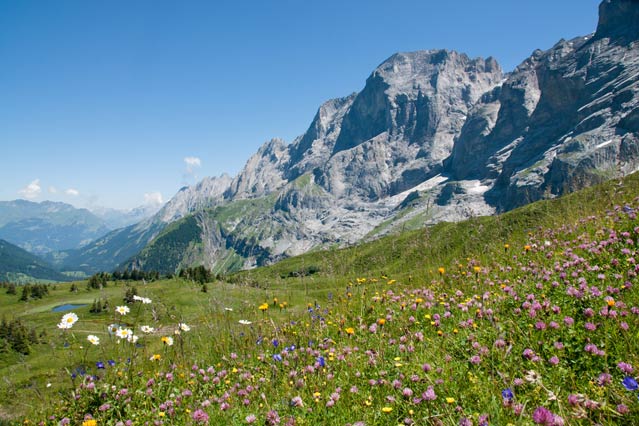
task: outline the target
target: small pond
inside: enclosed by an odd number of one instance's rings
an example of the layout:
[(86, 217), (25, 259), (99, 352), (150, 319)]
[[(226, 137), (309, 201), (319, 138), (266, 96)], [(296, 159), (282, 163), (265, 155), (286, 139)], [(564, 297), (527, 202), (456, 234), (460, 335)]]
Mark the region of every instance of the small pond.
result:
[(87, 304), (66, 304), (62, 305), (59, 305), (53, 308), (52, 309), (53, 312), (63, 312), (87, 306)]

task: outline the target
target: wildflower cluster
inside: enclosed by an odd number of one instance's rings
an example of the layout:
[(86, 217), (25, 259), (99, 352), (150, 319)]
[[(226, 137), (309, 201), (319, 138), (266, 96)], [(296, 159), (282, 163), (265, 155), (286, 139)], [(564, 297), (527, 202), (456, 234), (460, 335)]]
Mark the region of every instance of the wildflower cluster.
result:
[[(555, 426), (574, 424), (630, 424), (639, 414), (635, 369), (639, 362), (635, 338), (639, 328), (639, 298), (634, 288), (639, 268), (636, 260), (639, 232), (633, 208), (615, 207), (603, 219), (592, 217), (554, 229), (539, 229), (527, 235), (526, 241), (495, 242), (490, 260), (477, 255), (434, 269), (429, 280), (408, 283), (385, 276), (345, 279), (336, 292), (302, 306), (277, 309), (283, 302), (256, 304), (242, 311), (222, 310), (227, 324), (211, 326), (206, 352), (194, 352), (195, 339), (183, 341), (185, 332), (203, 332), (207, 319), (189, 318), (187, 322), (139, 327), (140, 331), (156, 341), (139, 341), (131, 359), (86, 375), (75, 391), (75, 399), (52, 414), (51, 425), (68, 418), (75, 425), (82, 421), (163, 424), (473, 424), (533, 424)], [(130, 341), (136, 328), (112, 323), (116, 338)], [(78, 316), (63, 318), (58, 328), (72, 328)], [(132, 312), (117, 307), (118, 320)], [(225, 345), (213, 346), (222, 339)]]

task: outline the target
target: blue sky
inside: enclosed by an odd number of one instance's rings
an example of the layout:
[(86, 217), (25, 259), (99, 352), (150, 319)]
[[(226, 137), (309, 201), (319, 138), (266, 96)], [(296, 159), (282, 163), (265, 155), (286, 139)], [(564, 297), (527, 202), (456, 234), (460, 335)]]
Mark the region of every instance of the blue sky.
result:
[(85, 1), (0, 1), (0, 201), (19, 198), (60, 200), (82, 207), (103, 206), (128, 209), (153, 200), (168, 200), (181, 187), (209, 175), (236, 174), (262, 143), (275, 136), (289, 141), (305, 131), (321, 102), (360, 90), (375, 67), (395, 52), (435, 48), (454, 49), (472, 56), (493, 56), (509, 72), (536, 48), (547, 49), (560, 39), (584, 35), (596, 30), (598, 0), (475, 1), (378, 0), (278, 1)]

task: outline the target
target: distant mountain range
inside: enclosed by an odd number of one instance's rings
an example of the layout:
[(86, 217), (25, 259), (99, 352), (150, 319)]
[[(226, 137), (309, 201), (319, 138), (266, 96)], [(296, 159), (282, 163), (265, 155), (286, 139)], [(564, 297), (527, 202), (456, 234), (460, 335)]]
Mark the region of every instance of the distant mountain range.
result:
[(153, 217), (111, 233), (77, 249), (49, 254), (49, 259), (61, 269), (93, 271), (120, 268), (171, 271), (200, 263), (218, 272), (249, 268), (312, 250), (348, 245), (406, 229), (505, 211), (544, 198), (550, 198), (639, 170), (639, 2), (635, 0), (604, 0), (599, 7), (599, 22), (595, 33), (570, 40), (561, 40), (548, 51), (537, 50), (511, 73), (504, 74), (494, 58), (470, 58), (465, 54), (442, 49), (394, 54), (373, 71), (361, 92), (325, 102), (319, 109), (307, 131), (289, 144), (276, 138), (266, 143), (252, 156), (238, 176), (211, 177), (182, 190)]
[[(32, 254), (39, 256), (43, 267), (54, 268), (46, 260), (57, 261), (68, 256), (66, 252), (73, 252), (118, 228), (140, 222), (157, 212), (157, 207), (146, 206), (128, 211), (109, 209), (100, 209), (94, 212), (84, 209), (80, 209), (62, 202), (43, 201), (38, 203), (25, 200), (0, 202), (0, 238), (25, 250)], [(90, 273), (102, 266), (98, 261), (89, 268), (82, 268), (83, 262), (77, 262), (65, 270), (69, 271)], [(0, 267), (9, 263), (9, 258), (0, 258)]]
[(35, 202), (24, 200), (0, 201), (0, 237), (34, 254), (43, 255), (52, 252), (79, 248), (91, 242), (113, 230), (137, 223), (152, 216), (158, 211), (159, 207), (145, 206), (127, 211), (103, 208), (92, 211), (82, 208), (77, 208), (66, 203), (49, 201)]
[(94, 208), (90, 211), (105, 223), (110, 230), (114, 230), (138, 223), (153, 216), (163, 206), (155, 204), (147, 204), (128, 210), (123, 210), (101, 207)]
[(55, 270), (48, 264), (38, 257), (6, 241), (0, 239), (0, 281), (7, 282), (25, 282), (48, 281), (69, 281), (72, 279)]
[(80, 247), (105, 234), (111, 229), (106, 222), (96, 216), (86, 209), (78, 209), (68, 204), (58, 202), (46, 201), (38, 203), (24, 200), (16, 200), (14, 201), (0, 202), (0, 237), (32, 253), (40, 255), (53, 251), (62, 250)]

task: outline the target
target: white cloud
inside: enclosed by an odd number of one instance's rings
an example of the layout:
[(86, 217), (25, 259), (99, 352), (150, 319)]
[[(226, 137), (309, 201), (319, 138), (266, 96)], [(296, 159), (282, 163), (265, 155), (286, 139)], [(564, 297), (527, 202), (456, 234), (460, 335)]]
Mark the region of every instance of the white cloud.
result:
[(200, 158), (189, 156), (191, 157), (186, 157), (185, 156), (184, 161), (186, 165), (186, 170), (187, 174), (192, 174), (194, 173), (194, 169), (197, 168), (201, 167), (201, 162)]
[(51, 194), (56, 194), (58, 191), (56, 187), (54, 186), (49, 186), (48, 191)]
[(201, 162), (200, 158), (196, 157), (186, 157), (185, 156), (184, 161), (187, 165), (188, 166), (195, 167), (199, 167), (201, 166)]
[(144, 196), (144, 204), (151, 205), (159, 205), (163, 204), (163, 198), (161, 193), (159, 192), (153, 192), (149, 193), (145, 193)]
[(35, 179), (35, 180), (28, 184), (26, 187), (19, 190), (18, 193), (22, 196), (27, 199), (33, 199), (39, 196), (41, 192), (40, 181), (39, 179)]
[(79, 196), (80, 194), (80, 192), (76, 189), (72, 188), (68, 188), (70, 189), (65, 190), (65, 194), (72, 196)]

